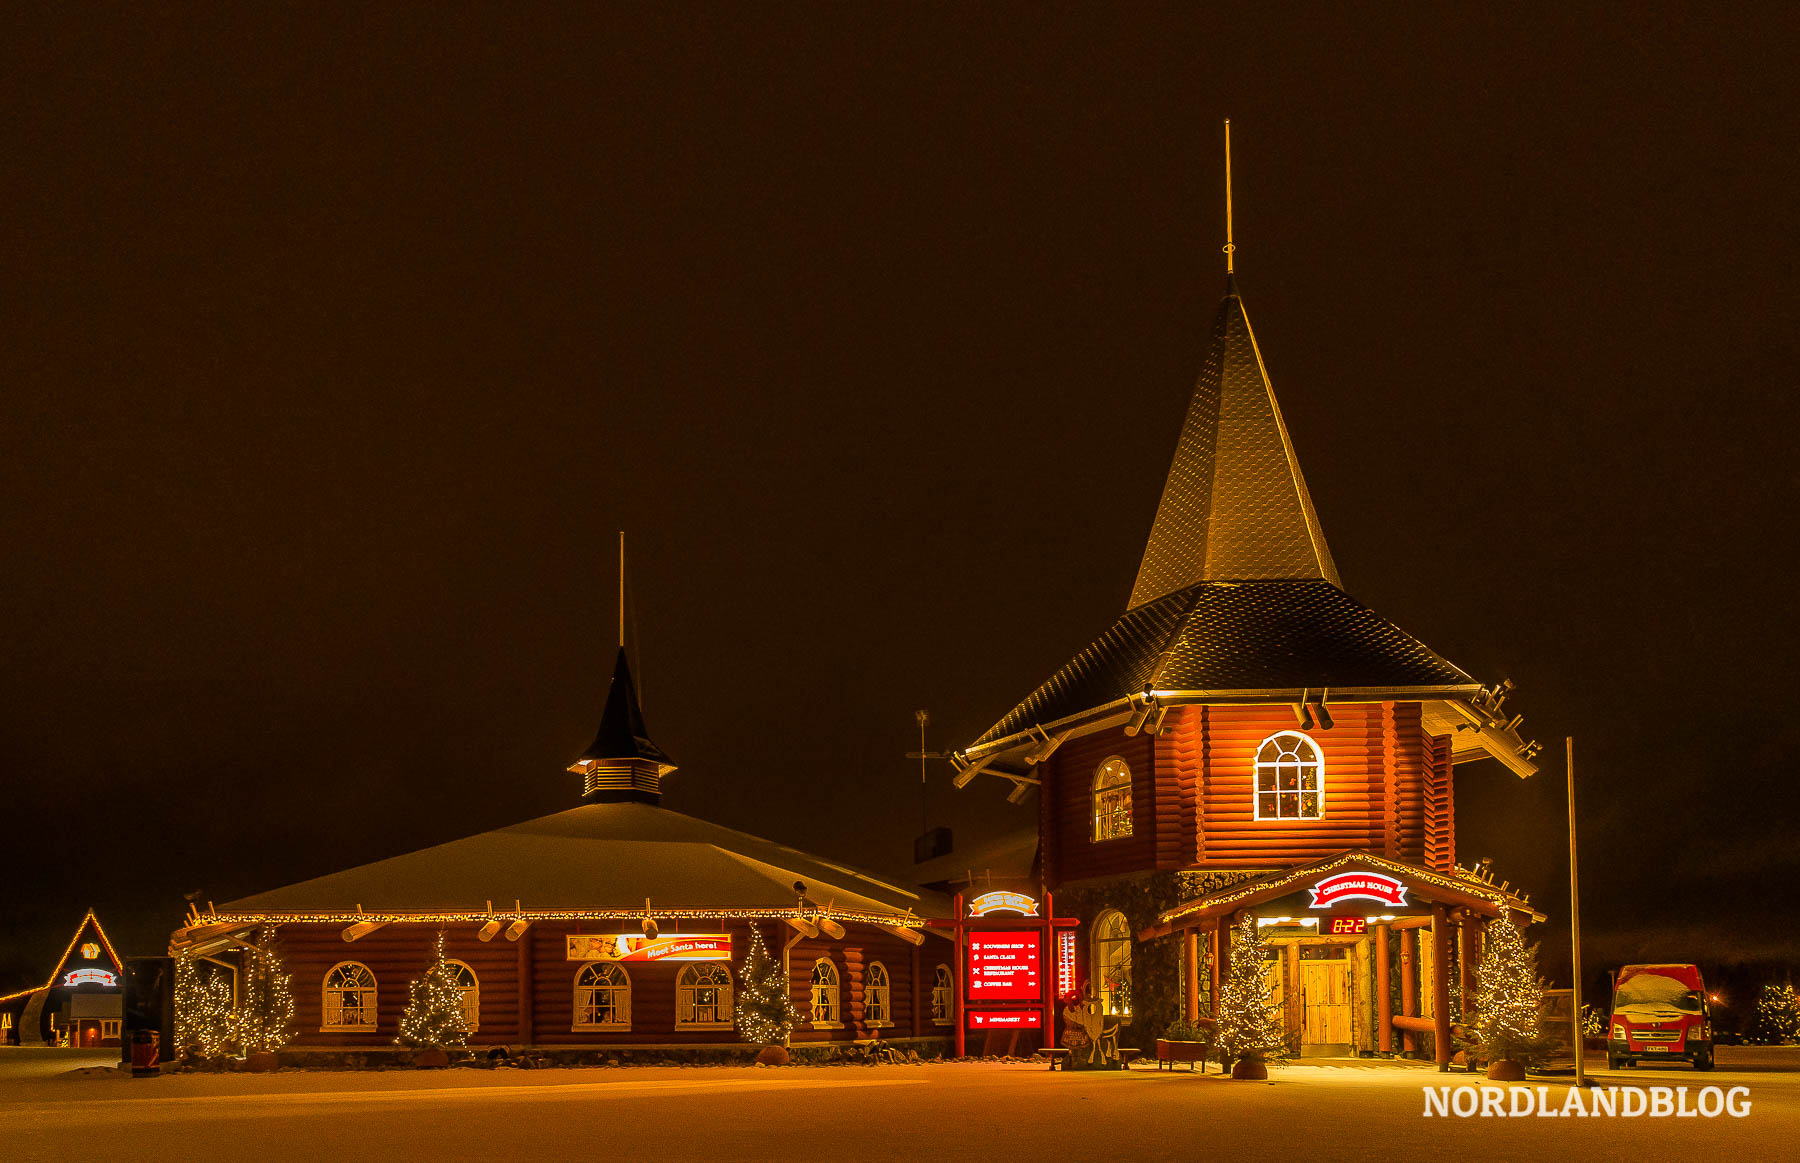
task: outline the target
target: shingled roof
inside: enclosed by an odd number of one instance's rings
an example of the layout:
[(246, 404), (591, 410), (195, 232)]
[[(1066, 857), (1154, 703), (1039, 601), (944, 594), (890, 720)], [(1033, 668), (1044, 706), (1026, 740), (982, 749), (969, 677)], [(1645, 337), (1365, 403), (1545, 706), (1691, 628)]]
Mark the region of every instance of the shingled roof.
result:
[(1275, 578), (1317, 578), (1341, 585), (1234, 279), (1228, 277), (1226, 293), (1216, 313), (1204, 362), (1193, 392), (1129, 604), (1133, 609), (1199, 581)]
[(971, 745), (975, 748), (1037, 726), (1044, 726), (1145, 691), (1222, 693), (1338, 689), (1476, 688), (1476, 680), (1331, 583), (1321, 579), (1202, 581), (1130, 610)]

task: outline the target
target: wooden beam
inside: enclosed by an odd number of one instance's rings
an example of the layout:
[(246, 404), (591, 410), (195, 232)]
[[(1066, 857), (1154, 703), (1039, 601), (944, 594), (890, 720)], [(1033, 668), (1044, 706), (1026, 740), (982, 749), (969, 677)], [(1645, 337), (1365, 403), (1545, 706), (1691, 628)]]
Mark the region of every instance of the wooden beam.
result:
[(1440, 1072), (1448, 1072), (1452, 1049), (1452, 1036), (1449, 999), (1450, 924), (1445, 906), (1436, 903), (1433, 907), (1432, 941), (1433, 957), (1433, 981), (1434, 1058)]
[(389, 922), (381, 921), (362, 921), (347, 926), (341, 933), (342, 940), (347, 943), (354, 942), (385, 926)]
[(1465, 913), (1458, 925), (1458, 945), (1461, 995), (1464, 1020), (1473, 1018), (1478, 989), (1477, 972), (1481, 949), (1482, 927), (1477, 918)]
[(1198, 961), (1199, 945), (1197, 932), (1189, 928), (1183, 933), (1184, 981), (1184, 1019), (1191, 1023), (1199, 1020), (1199, 970)]
[(1393, 1049), (1391, 986), (1391, 970), (1389, 944), (1389, 927), (1385, 924), (1377, 924), (1374, 929), (1375, 959), (1376, 1019), (1377, 1024), (1378, 1050), (1383, 1053), (1391, 1053)]
[[(1401, 931), (1401, 993), (1402, 1015), (1410, 1018), (1417, 1015), (1419, 1007), (1417, 972), (1418, 929), (1410, 927)], [(1404, 1032), (1403, 1049), (1408, 1052), (1417, 1052), (1418, 1040), (1415, 1033), (1401, 1026)]]
[(786, 918), (786, 923), (804, 937), (809, 938), (816, 938), (820, 932), (818, 926), (807, 920), (797, 916)]
[(915, 929), (883, 924), (876, 927), (914, 946), (922, 945), (924, 941), (923, 933)]

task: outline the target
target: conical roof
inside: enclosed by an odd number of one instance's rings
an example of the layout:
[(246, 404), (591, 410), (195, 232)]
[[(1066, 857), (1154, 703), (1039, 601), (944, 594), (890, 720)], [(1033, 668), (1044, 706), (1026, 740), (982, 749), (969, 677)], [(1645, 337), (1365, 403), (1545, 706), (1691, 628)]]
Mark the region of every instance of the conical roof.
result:
[(643, 760), (655, 763), (667, 770), (675, 769), (674, 761), (649, 738), (625, 650), (621, 647), (617, 655), (614, 672), (596, 737), (577, 762), (612, 760)]
[(1234, 280), (1228, 277), (1226, 295), (1216, 314), (1205, 359), (1195, 388), (1129, 603), (1133, 609), (1197, 582), (1258, 579), (1321, 579), (1342, 587)]

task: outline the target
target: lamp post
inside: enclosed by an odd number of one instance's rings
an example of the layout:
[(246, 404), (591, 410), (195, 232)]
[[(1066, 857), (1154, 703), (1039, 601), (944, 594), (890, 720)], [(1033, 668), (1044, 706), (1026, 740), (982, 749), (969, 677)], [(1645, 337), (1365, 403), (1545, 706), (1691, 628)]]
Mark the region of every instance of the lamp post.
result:
[(1572, 1016), (1574, 1040), (1575, 1078), (1577, 1087), (1585, 1087), (1585, 1050), (1582, 1014), (1582, 979), (1579, 907), (1576, 813), (1573, 764), (1573, 742), (1571, 736), (1565, 738), (1568, 812), (1569, 820), (1570, 898), (1573, 982), (1572, 997)]

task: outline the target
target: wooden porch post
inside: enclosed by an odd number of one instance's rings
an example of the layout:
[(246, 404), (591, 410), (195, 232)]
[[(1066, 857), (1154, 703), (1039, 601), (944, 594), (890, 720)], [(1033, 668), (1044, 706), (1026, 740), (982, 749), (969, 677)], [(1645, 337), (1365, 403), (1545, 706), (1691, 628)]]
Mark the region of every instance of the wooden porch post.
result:
[(1228, 916), (1221, 916), (1217, 921), (1217, 927), (1214, 933), (1215, 949), (1212, 974), (1213, 989), (1212, 1000), (1213, 1018), (1218, 1018), (1218, 1006), (1224, 983), (1229, 974), (1231, 951), (1230, 945), (1231, 929)]
[(1458, 925), (1460, 982), (1463, 1016), (1466, 1021), (1472, 1018), (1476, 1009), (1475, 1002), (1478, 990), (1477, 971), (1481, 954), (1482, 936), (1481, 918), (1464, 909)]
[(1440, 1072), (1448, 1072), (1452, 1050), (1449, 994), (1450, 924), (1446, 907), (1435, 903), (1432, 907), (1432, 919), (1434, 1035), (1434, 1057)]
[(1184, 1017), (1186, 1021), (1193, 1022), (1199, 1019), (1199, 978), (1198, 959), (1199, 945), (1197, 931), (1190, 928), (1183, 932), (1184, 981)]
[(1375, 973), (1377, 1040), (1378, 1050), (1383, 1053), (1391, 1053), (1393, 1049), (1391, 992), (1391, 971), (1389, 945), (1389, 927), (1384, 923), (1375, 925)]
[(529, 927), (516, 941), (517, 951), (518, 1032), (520, 1045), (531, 1046), (534, 1040), (533, 958), (532, 953), (535, 931)]
[[(1402, 1015), (1406, 1017), (1417, 1017), (1419, 1008), (1419, 994), (1417, 978), (1417, 949), (1418, 929), (1413, 927), (1401, 929), (1401, 993)], [(1406, 1052), (1416, 1053), (1418, 1049), (1418, 1039), (1415, 1031), (1405, 1030), (1402, 1037), (1402, 1046)]]

